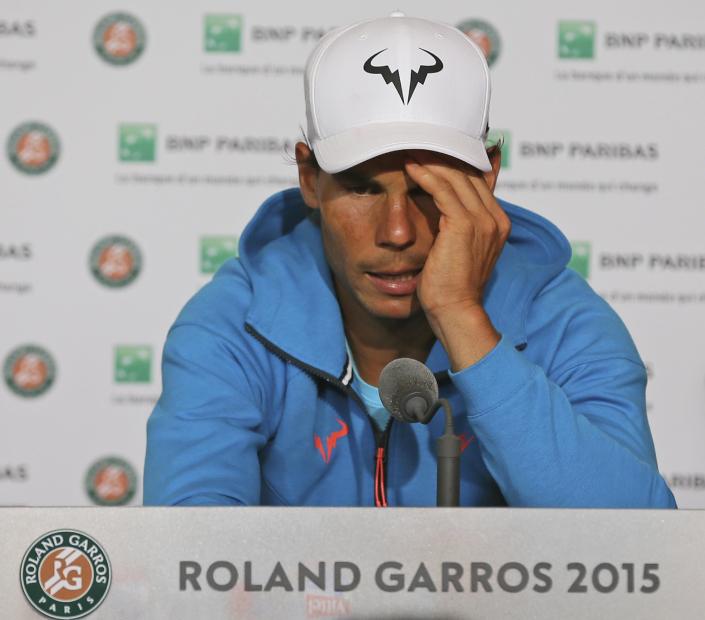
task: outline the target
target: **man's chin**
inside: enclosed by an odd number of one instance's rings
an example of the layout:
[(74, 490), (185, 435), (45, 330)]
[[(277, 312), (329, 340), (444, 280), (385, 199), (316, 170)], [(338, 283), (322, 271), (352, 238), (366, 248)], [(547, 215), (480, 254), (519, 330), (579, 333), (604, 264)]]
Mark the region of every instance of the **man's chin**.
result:
[(381, 300), (375, 300), (375, 303), (367, 305), (368, 309), (372, 315), (379, 319), (394, 320), (405, 320), (414, 317), (423, 312), (416, 295), (410, 295), (408, 296), (401, 296), (396, 298)]

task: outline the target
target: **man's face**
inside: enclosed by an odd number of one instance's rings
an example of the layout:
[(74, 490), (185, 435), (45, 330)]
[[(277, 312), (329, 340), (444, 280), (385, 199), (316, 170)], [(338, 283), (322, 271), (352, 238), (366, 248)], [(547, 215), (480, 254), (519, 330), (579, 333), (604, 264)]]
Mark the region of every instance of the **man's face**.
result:
[(333, 274), (339, 300), (345, 312), (365, 312), (377, 318), (406, 319), (421, 311), (415, 291), (418, 277), (438, 231), (440, 213), (431, 197), (421, 190), (404, 171), (405, 152), (396, 152), (380, 156), (340, 173), (331, 175), (321, 170), (317, 172), (313, 189), (315, 196), (308, 205), (320, 210), (322, 238), (327, 259)]
[[(404, 164), (410, 152), (402, 151), (381, 155), (340, 173), (332, 175), (306, 164), (311, 154), (310, 149), (301, 141), (296, 146), (300, 185), (304, 199), (309, 207), (319, 210), (323, 243), (327, 260), (333, 274), (339, 302), (346, 317), (352, 312), (381, 319), (408, 319), (422, 312), (416, 291), (420, 273), (439, 231), (440, 213), (432, 197), (426, 193), (406, 174)], [(500, 164), (500, 155), (498, 151), (490, 155), (493, 171), (482, 175), (493, 192)], [(472, 170), (468, 165), (448, 157), (437, 155), (446, 165), (459, 166), (467, 171)]]

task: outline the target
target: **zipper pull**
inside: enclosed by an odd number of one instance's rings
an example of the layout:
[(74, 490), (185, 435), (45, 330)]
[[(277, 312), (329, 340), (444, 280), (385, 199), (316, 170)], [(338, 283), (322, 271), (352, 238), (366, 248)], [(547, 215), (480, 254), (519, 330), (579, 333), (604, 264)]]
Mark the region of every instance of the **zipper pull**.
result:
[(375, 505), (378, 507), (387, 507), (386, 493), (385, 488), (384, 471), (385, 451), (384, 447), (378, 447), (376, 455), (375, 484)]

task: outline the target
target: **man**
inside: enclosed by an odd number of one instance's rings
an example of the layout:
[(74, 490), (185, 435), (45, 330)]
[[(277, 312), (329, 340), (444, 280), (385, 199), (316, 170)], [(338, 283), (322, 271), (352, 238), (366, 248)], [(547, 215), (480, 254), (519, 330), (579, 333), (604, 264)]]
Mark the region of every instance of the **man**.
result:
[(300, 186), (267, 199), (241, 236), (240, 259), (231, 261), (186, 306), (167, 337), (163, 366), (164, 391), (149, 421), (144, 503), (192, 505), (251, 504), (419, 506), (435, 504), (435, 441), (444, 426), (440, 414), (428, 426), (390, 421), (375, 389), (383, 366), (397, 357), (410, 357), (424, 362), (437, 374), (441, 396), (450, 400), (462, 442), (460, 502), (466, 506), (673, 507), (675, 500), (658, 472), (644, 404), (645, 369), (626, 330), (616, 314), (567, 266), (571, 249), (562, 234), (545, 219), (493, 197), (500, 164), (500, 149), (485, 150), (489, 103), (489, 73), (482, 53), (467, 37), (452, 27), (396, 14), (338, 29), (322, 39), (307, 63), (305, 79), (309, 144), (296, 144)]

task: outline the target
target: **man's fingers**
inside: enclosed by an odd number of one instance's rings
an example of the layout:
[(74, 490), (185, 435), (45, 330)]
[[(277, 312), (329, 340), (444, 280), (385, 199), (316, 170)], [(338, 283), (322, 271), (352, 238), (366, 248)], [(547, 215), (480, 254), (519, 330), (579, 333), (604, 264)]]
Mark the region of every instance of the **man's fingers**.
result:
[(477, 175), (471, 174), (467, 176), (481, 198), (485, 207), (497, 223), (499, 229), (504, 239), (508, 238), (511, 228), (511, 222), (508, 216), (497, 201), (482, 175)]
[(425, 192), (431, 195), (442, 214), (455, 218), (467, 217), (467, 212), (451, 183), (447, 180), (431, 171), (428, 166), (423, 165), (412, 159), (408, 159), (405, 163), (408, 174)]
[(484, 211), (481, 198), (472, 184), (469, 183), (464, 173), (457, 169), (451, 168), (440, 162), (429, 162), (423, 164), (425, 168), (435, 175), (448, 182), (455, 192), (463, 206), (469, 211), (477, 216), (481, 216)]
[[(427, 163), (423, 163), (423, 167), (434, 175), (446, 181), (452, 188), (466, 212), (474, 219), (475, 225), (491, 234), (498, 234), (502, 239), (506, 239), (508, 219), (494, 199), (486, 184), (484, 193), (491, 204), (489, 206), (484, 203), (481, 192), (483, 187), (474, 184), (470, 179), (467, 171), (459, 169), (456, 164), (452, 165), (446, 163), (438, 158), (436, 158)], [(484, 183), (484, 178), (474, 179), (480, 183)], [(431, 159), (425, 155), (426, 160)]]
[(442, 155), (420, 151), (413, 151), (414, 156), (429, 170), (447, 180), (456, 192), (463, 206), (477, 217), (482, 219), (488, 217), (493, 220), (502, 238), (506, 240), (511, 229), (511, 221), (494, 197), (481, 172), (459, 163), (455, 160), (446, 160)]

